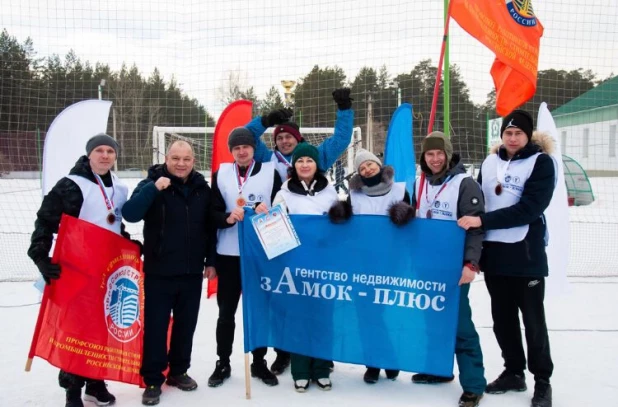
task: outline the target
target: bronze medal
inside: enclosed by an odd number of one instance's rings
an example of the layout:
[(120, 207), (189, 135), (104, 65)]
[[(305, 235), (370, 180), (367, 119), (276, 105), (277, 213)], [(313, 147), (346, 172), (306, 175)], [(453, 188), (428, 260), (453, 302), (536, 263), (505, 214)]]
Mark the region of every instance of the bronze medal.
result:
[(113, 225), (116, 221), (116, 217), (113, 213), (109, 212), (106, 219), (108, 224)]
[(241, 195), (236, 199), (236, 205), (239, 207), (243, 207), (247, 205), (247, 202), (245, 198)]
[(502, 187), (501, 183), (497, 183), (496, 187), (495, 188), (495, 193), (497, 196), (501, 195), (502, 191), (503, 191), (503, 187)]
[(431, 219), (432, 217), (432, 210), (430, 209), (428, 209), (426, 213), (426, 217), (427, 219)]

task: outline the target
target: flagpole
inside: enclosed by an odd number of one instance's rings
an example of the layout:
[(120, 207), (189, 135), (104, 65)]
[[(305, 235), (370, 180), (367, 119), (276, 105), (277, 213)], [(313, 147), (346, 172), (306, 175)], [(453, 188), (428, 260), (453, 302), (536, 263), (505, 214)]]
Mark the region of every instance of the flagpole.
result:
[(451, 14), (451, 7), (452, 3), (449, 1), (445, 23), (444, 32), (440, 55), (434, 89), (432, 105), (429, 122), (428, 129), (428, 133), (432, 133), (436, 113), (439, 90), (440, 80), (442, 72), (442, 69), (447, 42), (448, 36), (448, 32)]
[(247, 400), (251, 399), (250, 369), (249, 360), (249, 353), (245, 353), (245, 384), (246, 398)]
[[(443, 90), (444, 116), (444, 133), (446, 137), (450, 138), (450, 51), (449, 53), (450, 45), (450, 40), (447, 36), (444, 56), (444, 86)], [(449, 0), (444, 0), (444, 8), (445, 12), (444, 19), (446, 25), (446, 20), (450, 15), (448, 7), (449, 3)]]
[(25, 372), (29, 372), (31, 369), (36, 347), (39, 337), (44, 314), (46, 310), (46, 306), (48, 301), (49, 284), (46, 284), (44, 289), (37, 320), (35, 327), (31, 344), (25, 368)]

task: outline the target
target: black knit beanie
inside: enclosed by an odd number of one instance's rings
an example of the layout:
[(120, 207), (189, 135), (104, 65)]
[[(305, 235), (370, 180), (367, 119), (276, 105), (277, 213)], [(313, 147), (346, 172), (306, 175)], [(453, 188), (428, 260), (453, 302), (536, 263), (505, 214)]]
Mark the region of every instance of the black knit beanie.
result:
[(527, 136), (529, 142), (532, 137), (533, 131), (533, 119), (531, 115), (527, 112), (523, 110), (515, 110), (504, 117), (501, 128), (500, 133), (501, 139), (504, 132), (507, 128), (515, 127), (521, 129)]

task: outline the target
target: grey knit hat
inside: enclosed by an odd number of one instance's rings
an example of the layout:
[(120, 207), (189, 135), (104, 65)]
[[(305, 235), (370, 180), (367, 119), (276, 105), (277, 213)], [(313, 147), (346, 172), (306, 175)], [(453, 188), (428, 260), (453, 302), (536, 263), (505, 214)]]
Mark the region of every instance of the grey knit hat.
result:
[(382, 164), (382, 163), (380, 159), (375, 155), (367, 150), (363, 149), (359, 149), (355, 156), (354, 161), (354, 167), (357, 173), (358, 171), (359, 173), (359, 168), (363, 162), (368, 161), (373, 161), (377, 163), (381, 168)]
[(249, 145), (255, 149), (256, 145), (254, 137), (252, 132), (248, 129), (244, 127), (237, 127), (230, 132), (228, 139), (228, 147), (231, 152), (232, 148), (241, 145)]
[(96, 148), (103, 145), (108, 146), (114, 149), (117, 155), (119, 151), (119, 146), (115, 139), (105, 134), (101, 133), (92, 137), (87, 141), (86, 148), (86, 155), (89, 156), (92, 151)]

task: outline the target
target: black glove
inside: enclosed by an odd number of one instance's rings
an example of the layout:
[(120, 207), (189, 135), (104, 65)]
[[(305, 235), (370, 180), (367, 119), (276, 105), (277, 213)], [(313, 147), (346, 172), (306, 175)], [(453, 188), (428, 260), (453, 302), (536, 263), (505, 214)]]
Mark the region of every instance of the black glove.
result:
[(339, 110), (347, 110), (351, 108), (352, 104), (353, 98), (350, 97), (350, 88), (340, 88), (332, 92), (333, 99), (337, 103)]
[(288, 108), (282, 108), (280, 109), (274, 110), (265, 115), (261, 116), (261, 122), (263, 126), (267, 128), (276, 125), (281, 124), (288, 121), (293, 115), (293, 111)]
[(388, 213), (391, 220), (395, 225), (402, 226), (408, 223), (415, 218), (416, 212), (415, 208), (405, 202), (397, 202), (389, 207)]
[(346, 201), (338, 201), (332, 205), (328, 212), (329, 219), (332, 223), (339, 224), (343, 223), (350, 219), (352, 215), (352, 208), (351, 204)]
[(58, 279), (60, 276), (60, 272), (61, 272), (59, 264), (52, 264), (50, 258), (46, 258), (37, 262), (36, 264), (42, 276), (46, 283), (46, 284), (50, 284), (52, 279)]

